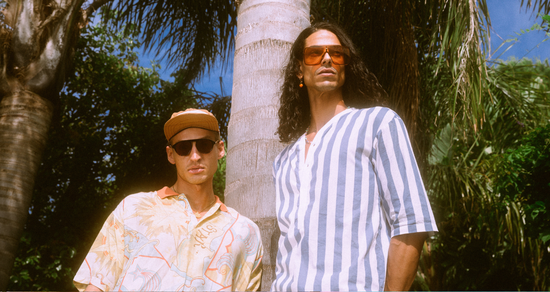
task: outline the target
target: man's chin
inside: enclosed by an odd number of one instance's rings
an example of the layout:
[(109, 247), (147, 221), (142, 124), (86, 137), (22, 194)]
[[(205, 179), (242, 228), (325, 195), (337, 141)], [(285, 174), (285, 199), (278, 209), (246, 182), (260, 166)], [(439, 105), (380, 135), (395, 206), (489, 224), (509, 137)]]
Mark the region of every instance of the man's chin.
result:
[(323, 93), (335, 91), (341, 88), (341, 86), (339, 86), (337, 82), (324, 82), (320, 84), (317, 84), (316, 88), (315, 88), (318, 92)]
[(194, 185), (201, 185), (206, 183), (209, 181), (207, 176), (205, 175), (196, 175), (192, 177), (188, 177), (187, 180), (188, 183)]

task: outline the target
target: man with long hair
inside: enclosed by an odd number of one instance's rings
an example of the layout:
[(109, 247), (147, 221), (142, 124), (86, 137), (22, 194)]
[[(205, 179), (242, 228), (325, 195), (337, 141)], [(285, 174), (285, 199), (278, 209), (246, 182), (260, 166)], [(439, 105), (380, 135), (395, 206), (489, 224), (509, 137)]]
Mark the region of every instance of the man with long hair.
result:
[(278, 156), (273, 165), (276, 188), (277, 217), (281, 233), (278, 244), (276, 275), (272, 291), (320, 291), (408, 290), (413, 282), (423, 244), (429, 232), (438, 231), (403, 122), (396, 113), (382, 106), (387, 94), (363, 63), (350, 39), (340, 27), (329, 23), (317, 23), (301, 32), (291, 49), (289, 61), (285, 69), (280, 104), (278, 134), (281, 142), (290, 143)]

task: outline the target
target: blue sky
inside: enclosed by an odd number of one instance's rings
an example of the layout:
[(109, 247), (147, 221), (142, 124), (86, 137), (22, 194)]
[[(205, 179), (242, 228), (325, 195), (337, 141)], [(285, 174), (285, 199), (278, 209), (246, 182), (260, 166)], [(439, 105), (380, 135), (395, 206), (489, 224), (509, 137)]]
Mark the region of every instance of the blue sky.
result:
[(494, 50), (506, 39), (518, 38), (514, 45), (499, 58), (507, 61), (511, 57), (520, 58), (524, 57), (543, 60), (550, 58), (550, 40), (540, 43), (546, 38), (544, 32), (540, 31), (529, 32), (523, 35), (519, 36), (515, 33), (521, 33), (521, 29), (527, 29), (532, 27), (536, 23), (541, 23), (541, 18), (535, 19), (536, 15), (530, 11), (526, 12), (525, 8), (520, 9), (520, 0), (487, 0), (488, 8), (492, 24), (491, 37), (491, 46), (494, 59), (505, 50), (502, 48), (495, 53)]
[[(499, 58), (503, 60), (508, 60), (513, 57), (518, 59), (524, 57), (543, 60), (550, 58), (550, 40), (542, 42), (546, 37), (544, 32), (538, 31), (530, 32), (519, 36), (515, 33), (520, 33), (522, 29), (527, 29), (532, 27), (535, 22), (540, 24), (541, 20), (540, 17), (535, 21), (536, 14), (530, 12), (526, 12), (525, 8), (520, 9), (520, 4), (521, 0), (487, 0), (489, 12), (492, 24), (491, 37), (491, 49), (493, 58)], [(201, 91), (211, 91), (221, 95), (220, 83), (219, 78), (222, 77), (225, 95), (230, 95), (232, 90), (232, 81), (233, 59), (231, 56), (226, 70), (221, 70), (221, 62), (216, 63), (209, 73), (205, 73), (203, 77), (195, 83), (195, 89)], [(161, 71), (161, 79), (173, 80), (169, 76), (173, 69), (164, 67)], [(498, 47), (504, 40), (517, 38), (517, 41), (507, 43), (501, 48), (495, 52)], [(141, 62), (143, 66), (149, 66), (148, 55), (144, 55)], [(513, 44), (511, 48), (504, 52), (509, 44)]]

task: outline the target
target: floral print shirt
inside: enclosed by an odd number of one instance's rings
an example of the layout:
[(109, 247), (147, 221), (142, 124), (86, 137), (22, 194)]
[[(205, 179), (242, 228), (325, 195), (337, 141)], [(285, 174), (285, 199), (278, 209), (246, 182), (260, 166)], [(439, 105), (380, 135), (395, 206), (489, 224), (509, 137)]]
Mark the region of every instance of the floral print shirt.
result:
[(74, 279), (75, 286), (82, 292), (89, 283), (105, 291), (183, 291), (200, 290), (204, 291), (259, 290), (261, 281), (262, 271), (261, 263), (263, 251), (259, 229), (257, 225), (231, 208), (226, 207), (220, 200), (202, 217), (197, 220), (185, 195), (176, 193), (167, 187), (155, 192), (133, 194), (125, 198), (110, 215), (106, 221)]

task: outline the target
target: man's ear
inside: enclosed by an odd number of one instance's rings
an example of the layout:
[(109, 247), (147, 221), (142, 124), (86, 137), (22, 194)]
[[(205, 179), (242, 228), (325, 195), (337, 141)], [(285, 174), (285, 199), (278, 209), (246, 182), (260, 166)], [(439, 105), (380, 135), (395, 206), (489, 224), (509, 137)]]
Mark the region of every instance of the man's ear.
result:
[(224, 141), (221, 140), (217, 145), (218, 149), (219, 149), (219, 153), (218, 158), (219, 159), (223, 158), (225, 156), (225, 152)]
[(299, 71), (296, 75), (298, 78), (299, 79), (301, 80), (303, 77), (303, 66), (300, 62), (299, 67)]
[(170, 146), (166, 146), (167, 157), (168, 161), (172, 164), (175, 164), (174, 152)]

